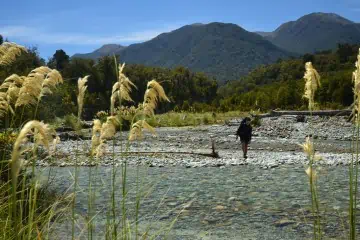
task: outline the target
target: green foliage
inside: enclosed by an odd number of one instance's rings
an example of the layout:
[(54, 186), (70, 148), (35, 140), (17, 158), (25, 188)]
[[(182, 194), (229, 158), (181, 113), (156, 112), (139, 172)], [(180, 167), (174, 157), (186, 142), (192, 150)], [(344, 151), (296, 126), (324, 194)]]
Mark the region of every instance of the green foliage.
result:
[(283, 61), (270, 65), (257, 68), (248, 75), (237, 81), (231, 82), (219, 89), (218, 94), (221, 99), (220, 109), (225, 110), (240, 109), (244, 111), (259, 107), (262, 111), (266, 110), (279, 108), (284, 109), (303, 109), (305, 102), (302, 96), (304, 91), (304, 82), (303, 78), (304, 72), (304, 61), (313, 60), (315, 68), (320, 72), (322, 85), (317, 92), (315, 98), (320, 108), (340, 108), (351, 105), (353, 101), (352, 85), (352, 73), (357, 53), (359, 46), (355, 45), (339, 44), (339, 50), (334, 53), (327, 51), (312, 55), (306, 54), (300, 59), (294, 59)]
[(261, 125), (261, 120), (259, 116), (260, 115), (255, 114), (257, 115), (254, 115), (251, 121), (251, 125), (254, 127), (262, 126)]
[(77, 117), (73, 114), (68, 114), (70, 115), (66, 115), (63, 120), (63, 125), (67, 127), (71, 127), (71, 128), (76, 130), (81, 129), (81, 124), (79, 122)]
[(69, 61), (70, 57), (66, 54), (64, 50), (60, 49), (61, 50), (56, 50), (56, 51), (52, 58), (49, 60), (48, 65), (50, 68), (59, 70), (60, 71), (64, 69), (69, 63)]
[[(0, 133), (0, 155), (1, 159), (8, 159), (10, 155), (10, 151), (12, 150), (12, 147), (18, 135), (12, 132), (7, 131), (5, 132)], [(0, 172), (2, 168), (1, 166), (0, 170)], [(1, 163), (0, 165), (2, 165)]]
[[(157, 109), (158, 113), (165, 112), (174, 109), (177, 105), (182, 111), (184, 106), (188, 111), (192, 105), (196, 103), (198, 111), (208, 110), (211, 103), (216, 97), (218, 86), (217, 82), (213, 79), (211, 79), (202, 73), (191, 73), (188, 69), (181, 67), (173, 69), (168, 69), (128, 64), (124, 70), (124, 74), (138, 87), (132, 91), (131, 96), (135, 103), (123, 103), (124, 106), (136, 105), (143, 102), (143, 95), (146, 89), (148, 81), (155, 79), (162, 84), (167, 95), (171, 101), (170, 103), (160, 103)], [(63, 116), (67, 114), (72, 113), (76, 104), (77, 79), (86, 75), (90, 75), (88, 83), (88, 91), (85, 96), (84, 115), (84, 119), (93, 119), (96, 113), (100, 111), (105, 111), (109, 109), (112, 86), (117, 80), (117, 75), (114, 63), (114, 58), (110, 56), (106, 56), (99, 59), (96, 64), (93, 60), (73, 58), (63, 70), (62, 73), (66, 83), (64, 87), (60, 88), (61, 98), (66, 100), (66, 107), (61, 107), (69, 112), (65, 113), (61, 112), (59, 108), (57, 116)], [(61, 104), (56, 103), (60, 109)], [(52, 100), (56, 102), (56, 98)], [(203, 107), (207, 109), (199, 109)]]
[(236, 111), (228, 112), (224, 113), (220, 113), (216, 114), (212, 112), (197, 113), (191, 112), (174, 112), (173, 111), (163, 114), (156, 115), (148, 120), (148, 123), (153, 126), (160, 127), (175, 127), (192, 126), (196, 126), (202, 124), (210, 124), (223, 123), (228, 120), (238, 117), (243, 116), (242, 112)]

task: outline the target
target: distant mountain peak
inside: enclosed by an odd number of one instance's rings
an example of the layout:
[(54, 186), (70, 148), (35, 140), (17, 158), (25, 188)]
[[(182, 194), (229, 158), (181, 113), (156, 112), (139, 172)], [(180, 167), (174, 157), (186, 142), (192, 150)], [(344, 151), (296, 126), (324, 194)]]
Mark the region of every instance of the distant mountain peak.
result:
[(126, 47), (118, 44), (105, 44), (95, 51), (95, 52), (108, 53), (112, 53), (113, 51), (117, 51), (125, 48)]
[(347, 43), (354, 44), (360, 42), (360, 25), (349, 20), (334, 13), (315, 12), (303, 16), (296, 20), (287, 22), (282, 24), (273, 32), (269, 34), (260, 34), (266, 39), (278, 46), (287, 50), (303, 54), (306, 53), (313, 53), (317, 51), (327, 50), (336, 48), (338, 43)]
[(296, 21), (307, 19), (316, 19), (316, 18), (323, 21), (327, 21), (334, 22), (342, 24), (353, 24), (354, 22), (347, 19), (337, 14), (333, 13), (315, 12), (303, 16)]
[(193, 26), (202, 26), (206, 24), (201, 23), (194, 23), (190, 25)]
[(119, 52), (126, 48), (127, 47), (117, 44), (106, 44), (97, 49), (90, 53), (82, 54), (78, 54), (78, 53), (73, 55), (72, 58), (85, 58), (94, 59), (94, 60), (101, 57), (114, 54), (114, 53)]

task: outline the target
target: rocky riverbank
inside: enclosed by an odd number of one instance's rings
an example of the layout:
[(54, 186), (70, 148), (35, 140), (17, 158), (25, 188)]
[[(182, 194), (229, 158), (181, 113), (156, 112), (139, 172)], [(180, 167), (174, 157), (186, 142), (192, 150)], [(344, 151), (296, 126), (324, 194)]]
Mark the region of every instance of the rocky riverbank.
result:
[[(120, 153), (126, 151), (126, 139), (129, 132), (123, 132), (116, 135), (115, 147), (110, 140), (107, 150), (107, 155), (97, 162), (105, 166), (113, 163), (120, 164), (125, 161), (132, 165), (148, 165), (152, 167), (181, 166), (190, 168), (197, 167), (224, 167), (238, 165), (255, 165), (265, 168), (273, 168), (283, 164), (306, 164), (307, 160), (299, 144), (303, 143), (307, 135), (314, 135), (316, 149), (325, 159), (319, 163), (326, 165), (334, 165), (347, 164), (351, 157), (350, 145), (352, 136), (353, 126), (345, 117), (307, 117), (300, 119), (295, 116), (280, 116), (261, 119), (261, 126), (254, 128), (252, 142), (250, 147), (248, 160), (243, 159), (240, 144), (235, 135), (240, 119), (236, 119), (225, 125), (213, 125), (192, 127), (170, 128), (156, 128), (156, 137), (147, 133), (142, 141), (131, 142), (125, 155)], [(83, 138), (78, 143), (74, 140), (62, 141), (57, 147), (56, 157), (51, 160), (37, 161), (40, 166), (54, 165), (59, 166), (72, 166), (76, 162), (82, 166), (91, 165), (89, 155), (91, 129), (83, 129)], [(219, 158), (210, 157), (212, 150), (212, 141), (214, 142), (215, 150), (219, 154)], [(114, 151), (115, 159), (111, 159)]]

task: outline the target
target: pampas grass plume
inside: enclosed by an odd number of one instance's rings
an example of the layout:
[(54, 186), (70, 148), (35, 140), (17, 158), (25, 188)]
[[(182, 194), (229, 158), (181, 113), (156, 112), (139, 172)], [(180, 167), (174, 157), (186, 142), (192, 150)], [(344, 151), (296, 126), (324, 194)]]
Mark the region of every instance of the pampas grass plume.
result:
[(92, 134), (91, 143), (91, 153), (93, 156), (96, 152), (96, 148), (99, 146), (100, 142), (101, 127), (101, 123), (99, 119), (95, 119), (93, 122)]
[(119, 77), (118, 82), (115, 83), (112, 88), (111, 102), (111, 106), (110, 111), (111, 111), (111, 115), (114, 115), (116, 99), (123, 100), (131, 102), (133, 102), (133, 100), (130, 95), (131, 92), (133, 87), (136, 89), (136, 87), (134, 83), (130, 81), (128, 77), (126, 77), (124, 73), (123, 75), (123, 70), (125, 66), (125, 62), (123, 65), (119, 64)]
[(144, 96), (144, 100), (143, 104), (144, 112), (145, 115), (150, 116), (154, 115), (154, 111), (157, 106), (159, 101), (166, 101), (170, 102), (170, 101), (166, 95), (164, 90), (162, 86), (155, 80), (151, 80), (147, 85), (147, 89)]
[[(110, 116), (109, 118), (108, 116), (106, 122), (102, 124), (100, 131), (100, 137), (98, 146), (96, 148), (94, 153), (98, 158), (104, 155), (105, 153), (106, 141), (114, 137), (116, 132), (116, 127), (118, 127), (120, 123), (116, 117), (114, 116)], [(98, 124), (101, 122), (99, 121), (97, 124)], [(99, 126), (96, 127), (99, 128)], [(95, 140), (94, 143), (96, 143)]]
[(0, 45), (0, 66), (2, 65), (6, 66), (12, 64), (16, 59), (22, 52), (27, 52), (26, 48), (20, 45), (18, 45), (15, 43), (8, 42), (4, 42), (4, 43)]
[(16, 185), (18, 175), (20, 171), (23, 164), (23, 159), (21, 159), (22, 149), (22, 145), (28, 141), (27, 136), (29, 134), (35, 133), (34, 137), (37, 144), (42, 145), (49, 150), (49, 146), (50, 132), (48, 125), (38, 121), (34, 120), (25, 124), (21, 130), (14, 144), (12, 153), (11, 158), (11, 171), (13, 183)]
[(78, 81), (78, 94), (77, 98), (78, 108), (78, 119), (80, 122), (82, 110), (83, 108), (85, 92), (87, 88), (87, 86), (85, 84), (87, 83), (89, 76), (90, 75), (88, 75), (83, 78), (79, 78)]
[(358, 115), (360, 104), (360, 50), (359, 48), (359, 53), (357, 57), (357, 60), (355, 64), (356, 69), (355, 70), (352, 75), (352, 80), (354, 84), (353, 93), (354, 91), (354, 105), (353, 112), (352, 114), (353, 118), (357, 118), (357, 121), (359, 121)]
[(16, 102), (15, 107), (31, 105), (35, 105), (38, 104), (42, 96), (52, 93), (51, 89), (56, 87), (57, 84), (64, 83), (60, 73), (56, 70), (53, 70), (45, 66), (41, 66), (31, 71), (28, 76), (24, 79), (23, 84), (19, 92), (19, 96)]
[(306, 71), (304, 76), (305, 82), (305, 89), (304, 98), (307, 98), (309, 102), (309, 109), (313, 109), (314, 107), (315, 102), (314, 101), (315, 92), (317, 89), (317, 88), (321, 86), (320, 77), (320, 76), (316, 70), (313, 66), (311, 62), (307, 62), (305, 65), (305, 67)]
[(135, 140), (139, 140), (143, 138), (143, 135), (142, 130), (144, 129), (148, 130), (152, 133), (155, 134), (155, 132), (154, 128), (150, 125), (144, 120), (140, 120), (133, 124), (129, 135), (129, 140), (131, 141)]

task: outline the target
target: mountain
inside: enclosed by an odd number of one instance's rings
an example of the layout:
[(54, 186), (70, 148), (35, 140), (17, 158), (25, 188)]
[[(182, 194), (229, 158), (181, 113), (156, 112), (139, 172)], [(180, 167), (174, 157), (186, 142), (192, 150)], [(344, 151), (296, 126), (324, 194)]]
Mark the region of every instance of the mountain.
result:
[(126, 48), (124, 46), (116, 44), (107, 44), (105, 45), (104, 45), (100, 48), (90, 53), (82, 54), (75, 54), (71, 57), (74, 58), (82, 58), (93, 59), (97, 59), (97, 58), (109, 55), (111, 55), (116, 52), (120, 51)]
[(263, 37), (266, 37), (272, 34), (272, 32), (256, 31), (258, 32), (254, 32)]
[(171, 68), (182, 65), (194, 71), (200, 71), (217, 78), (220, 82), (237, 79), (241, 76), (246, 74), (259, 65), (273, 63), (280, 58), (284, 59), (291, 56), (331, 49), (335, 49), (338, 43), (346, 43), (353, 44), (360, 43), (360, 25), (333, 13), (313, 13), (304, 16), (295, 21), (286, 22), (272, 32), (249, 32), (235, 24), (217, 22), (206, 24), (197, 23), (185, 26), (168, 33), (163, 33), (148, 41), (124, 47), (119, 45), (106, 45), (89, 54), (77, 54), (73, 57), (91, 58), (95, 59), (102, 56), (116, 54), (120, 55), (120, 60), (129, 63), (133, 63)]
[(259, 32), (257, 33), (276, 45), (286, 50), (302, 54), (307, 53), (312, 53), (324, 50), (335, 49), (338, 43), (344, 43), (355, 44), (360, 43), (360, 25), (333, 13), (313, 13), (304, 16), (295, 21), (291, 21), (283, 24), (274, 31), (269, 33)]
[(171, 68), (178, 66), (184, 66), (194, 71), (200, 71), (215, 77), (221, 82), (228, 80), (238, 79), (242, 75), (246, 74), (258, 65), (271, 63), (276, 61), (280, 58), (288, 58), (291, 54), (286, 51), (281, 49), (257, 34), (247, 31), (235, 24), (221, 23), (214, 22), (209, 24), (198, 24), (187, 25), (168, 33), (163, 33), (156, 37), (144, 43), (133, 44), (123, 49), (119, 49), (115, 53), (120, 55), (120, 60), (129, 63), (133, 63)]

